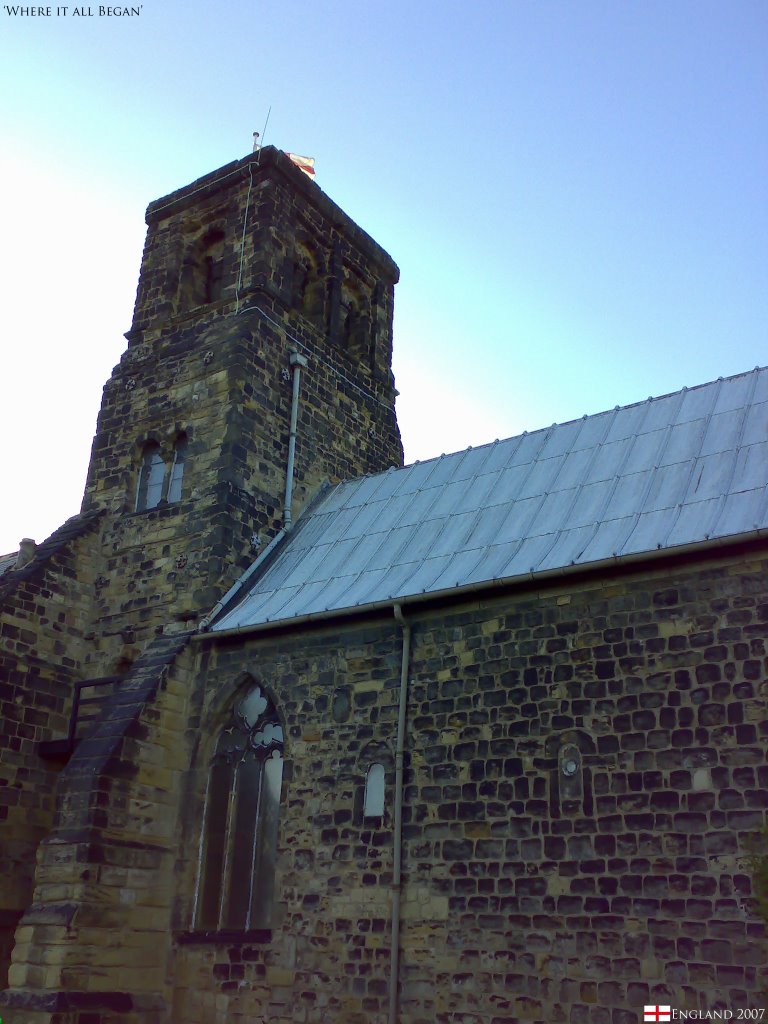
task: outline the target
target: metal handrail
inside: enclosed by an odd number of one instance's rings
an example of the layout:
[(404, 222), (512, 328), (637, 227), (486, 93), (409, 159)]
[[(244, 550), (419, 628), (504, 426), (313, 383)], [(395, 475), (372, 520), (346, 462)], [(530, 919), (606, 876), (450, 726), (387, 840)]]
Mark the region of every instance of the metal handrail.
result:
[(81, 708), (85, 705), (102, 703), (104, 697), (83, 697), (82, 692), (87, 689), (119, 684), (126, 677), (117, 675), (111, 675), (75, 682), (73, 686), (73, 693), (67, 735), (65, 740), (55, 740), (41, 741), (39, 745), (39, 752), (41, 756), (66, 756), (73, 751), (78, 738), (77, 729), (79, 722), (83, 720), (80, 714)]

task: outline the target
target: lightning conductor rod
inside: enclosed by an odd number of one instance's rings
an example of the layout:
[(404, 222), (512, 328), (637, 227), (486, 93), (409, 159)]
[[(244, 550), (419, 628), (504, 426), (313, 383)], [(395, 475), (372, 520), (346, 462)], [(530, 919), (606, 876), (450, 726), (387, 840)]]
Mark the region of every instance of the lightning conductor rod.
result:
[[(244, 214), (240, 251), (239, 269), (235, 292), (236, 303), (235, 308), (235, 313), (239, 312), (240, 294), (244, 262), (246, 229), (248, 212), (253, 182), (252, 167), (249, 163), (249, 183)], [(262, 147), (271, 111), (270, 105), (263, 130), (261, 137), (258, 131), (253, 131), (253, 153), (257, 154), (256, 166), (259, 166)]]
[(292, 522), (292, 513), (291, 508), (292, 500), (295, 454), (301, 369), (307, 367), (307, 359), (295, 350), (290, 353), (290, 364), (292, 371), (292, 394), (288, 456), (283, 517), (283, 525), (286, 530), (290, 529)]
[(253, 152), (258, 154), (256, 163), (259, 164), (261, 152), (265, 140), (267, 128), (271, 112), (271, 105), (269, 106), (263, 130), (260, 137), (258, 132), (253, 132)]

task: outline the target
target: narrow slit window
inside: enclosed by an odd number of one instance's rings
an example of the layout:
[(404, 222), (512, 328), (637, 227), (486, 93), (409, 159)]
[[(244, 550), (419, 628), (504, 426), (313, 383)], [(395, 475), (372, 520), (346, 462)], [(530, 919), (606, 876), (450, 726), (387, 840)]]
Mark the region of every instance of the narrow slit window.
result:
[(165, 475), (165, 464), (160, 453), (159, 445), (153, 442), (145, 446), (140, 470), (136, 504), (136, 512), (157, 507), (162, 499), (163, 487)]
[(186, 459), (187, 441), (186, 435), (180, 435), (177, 439), (174, 446), (174, 456), (171, 468), (169, 480), (167, 499), (169, 503), (180, 501), (182, 496), (182, 486)]
[(369, 767), (366, 777), (364, 805), (363, 813), (364, 817), (382, 817), (384, 813), (385, 789), (385, 770), (383, 764), (375, 763)]
[(234, 707), (231, 721), (221, 734), (211, 766), (206, 799), (203, 857), (197, 905), (195, 927), (205, 930), (244, 930), (269, 928), (271, 924), (283, 761), (283, 731), (274, 707), (260, 687), (255, 686)]

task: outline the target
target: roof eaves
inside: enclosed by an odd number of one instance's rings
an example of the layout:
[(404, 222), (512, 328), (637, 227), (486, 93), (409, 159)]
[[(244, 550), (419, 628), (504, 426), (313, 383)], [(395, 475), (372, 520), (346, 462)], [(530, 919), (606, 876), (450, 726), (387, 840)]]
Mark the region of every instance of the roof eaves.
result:
[(625, 567), (691, 554), (701, 554), (719, 548), (728, 548), (768, 537), (768, 528), (756, 528), (751, 531), (726, 537), (711, 538), (701, 541), (672, 547), (613, 556), (588, 563), (574, 564), (505, 577), (480, 581), (441, 590), (379, 600), (360, 605), (325, 610), (238, 626), (213, 632), (196, 634), (191, 638), (196, 641), (215, 637), (216, 639), (255, 633), (260, 633), (334, 619), (347, 619), (388, 609), (420, 606), (448, 599), (461, 601), (474, 594), (486, 593), (525, 582), (538, 583), (580, 574)]

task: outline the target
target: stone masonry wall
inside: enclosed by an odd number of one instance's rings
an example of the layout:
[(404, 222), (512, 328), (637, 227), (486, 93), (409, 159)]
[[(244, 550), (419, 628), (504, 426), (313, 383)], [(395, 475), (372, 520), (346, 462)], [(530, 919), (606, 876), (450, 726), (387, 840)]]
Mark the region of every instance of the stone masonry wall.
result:
[[(402, 464), (402, 448), (394, 412), (395, 393), (391, 370), (393, 288), (399, 271), (387, 254), (278, 152), (266, 149), (260, 157), (239, 161), (150, 206), (146, 247), (129, 347), (105, 387), (81, 515), (40, 547), (34, 566), (5, 574), (0, 589), (9, 606), (0, 631), (0, 698), (2, 702), (0, 790), (0, 985), (4, 981), (14, 928), (31, 900), (35, 850), (51, 828), (56, 765), (40, 760), (39, 740), (65, 737), (75, 682), (113, 674), (127, 681), (153, 645), (183, 633), (208, 611), (280, 527), (287, 460), (291, 398), (290, 353), (300, 351), (309, 362), (302, 374), (293, 505), (294, 518), (322, 484)], [(137, 485), (145, 444), (156, 442), (168, 470), (180, 435), (188, 442), (181, 499), (136, 512)], [(99, 853), (101, 839), (88, 840), (86, 853), (73, 840), (65, 857), (58, 839), (42, 846), (39, 877), (45, 903), (55, 902), (56, 876), (68, 856), (71, 870), (90, 871), (88, 858)], [(56, 945), (44, 920), (31, 918), (22, 928), (40, 928), (16, 950), (34, 957), (35, 942)], [(77, 903), (98, 904), (99, 885), (72, 890), (73, 877), (62, 875), (61, 886)], [(64, 990), (88, 960), (56, 963)], [(31, 986), (53, 987), (52, 974), (32, 959)], [(74, 955), (70, 924), (53, 914), (52, 928), (64, 927), (66, 958)], [(65, 790), (73, 785), (71, 765), (61, 777)], [(103, 800), (113, 781), (107, 771), (106, 791), (93, 790)]]
[[(748, 841), (766, 822), (766, 556), (745, 551), (697, 566), (667, 560), (647, 572), (573, 581), (439, 610), (405, 611), (413, 625), (406, 774), (400, 1019), (403, 1024), (512, 1024), (518, 1021), (632, 1024), (646, 1002), (700, 1010), (759, 1007), (766, 976), (765, 932), (756, 915), (747, 856)], [(18, 1024), (218, 1024), (265, 1019), (282, 1024), (382, 1024), (386, 1020), (392, 856), (392, 793), (401, 639), (395, 617), (277, 634), (187, 643), (187, 637), (161, 637), (137, 664), (94, 735), (82, 744), (62, 779), (56, 825), (41, 851), (34, 899), (19, 927), (6, 1005)], [(287, 732), (273, 931), (229, 935), (217, 941), (193, 931), (193, 910), (208, 761), (233, 699), (253, 680), (269, 688)], [(381, 821), (362, 818), (362, 787), (371, 762), (385, 765), (388, 800)]]
[[(121, 656), (120, 640), (131, 634), (137, 652), (158, 624), (170, 621), (188, 622), (207, 612), (255, 556), (251, 540), (256, 536), (262, 546), (273, 536), (281, 522), (287, 460), (292, 385), (289, 375), (289, 352), (303, 335), (292, 329), (290, 337), (254, 310), (239, 317), (157, 341), (155, 345), (131, 349), (107, 386), (94, 452), (106, 438), (102, 454), (94, 456), (94, 488), (89, 494), (88, 503), (108, 504), (110, 489), (117, 488), (122, 496), (122, 512), (105, 519), (100, 536), (106, 562), (95, 606), (100, 647), (106, 662)], [(293, 506), (295, 515), (325, 481), (335, 481), (402, 462), (402, 451), (393, 411), (377, 398), (364, 396), (331, 350), (303, 334), (309, 365), (302, 371)], [(143, 443), (156, 438), (170, 465), (173, 439), (181, 429), (189, 438), (181, 501), (138, 512), (132, 511)], [(99, 465), (115, 466), (108, 474), (99, 475)]]
[[(697, 566), (669, 563), (648, 571), (526, 591), (452, 610), (414, 613), (405, 800), (405, 833), (400, 1020), (405, 1024), (512, 1024), (517, 1021), (634, 1024), (644, 1003), (661, 1003), (688, 1010), (759, 1007), (766, 978), (765, 932), (756, 914), (747, 857), (748, 840), (764, 825), (768, 789), (765, 640), (768, 623), (766, 560), (753, 552)], [(177, 945), (172, 1019), (204, 1024), (264, 1019), (294, 1024), (378, 1024), (386, 1019), (391, 869), (392, 766), (401, 637), (393, 621), (351, 628), (325, 627), (301, 636), (224, 639), (204, 653), (202, 739), (191, 780), (176, 926), (181, 935), (190, 925), (207, 758), (225, 707), (248, 672), (271, 691), (285, 722), (287, 739), (278, 872), (279, 922), (271, 935), (216, 943), (191, 935)], [(371, 824), (361, 818), (361, 795), (369, 762), (387, 765), (387, 808), (383, 821)]]
[[(306, 638), (291, 656), (292, 641), (254, 645), (242, 640), (203, 657), (204, 702), (201, 715), (201, 739), (190, 780), (175, 926), (179, 934), (174, 971), (176, 986), (171, 1019), (209, 1022), (298, 1021), (364, 1022), (386, 1018), (386, 974), (389, 955), (388, 925), (391, 872), (391, 805), (381, 821), (362, 822), (361, 780), (370, 761), (386, 763), (389, 789), (393, 782), (391, 740), (396, 720), (396, 683), (399, 678), (399, 639), (394, 628), (349, 628), (332, 637)], [(212, 942), (191, 932), (208, 760), (233, 699), (254, 680), (268, 686), (284, 721), (286, 739), (277, 880), (277, 924), (270, 933), (245, 934), (230, 941)]]
[(177, 853), (180, 782), (189, 762), (191, 741), (184, 728), (189, 718), (190, 660), (181, 655), (188, 637), (159, 637), (138, 661), (94, 731), (80, 743), (58, 782), (55, 823), (40, 847), (33, 898), (16, 931), (8, 991), (0, 997), (10, 1019), (19, 1024), (117, 1024), (124, 1021), (158, 1024), (167, 1021), (170, 928), (174, 895), (174, 870)]
[(0, 855), (0, 988), (4, 987), (15, 925), (31, 899), (37, 845), (50, 827), (53, 815), (56, 770), (39, 756), (39, 742), (67, 736), (74, 682), (84, 678), (87, 652), (84, 640), (98, 567), (94, 557), (93, 537), (99, 517), (76, 517), (39, 546), (35, 559), (22, 568), (5, 573), (0, 581)]

